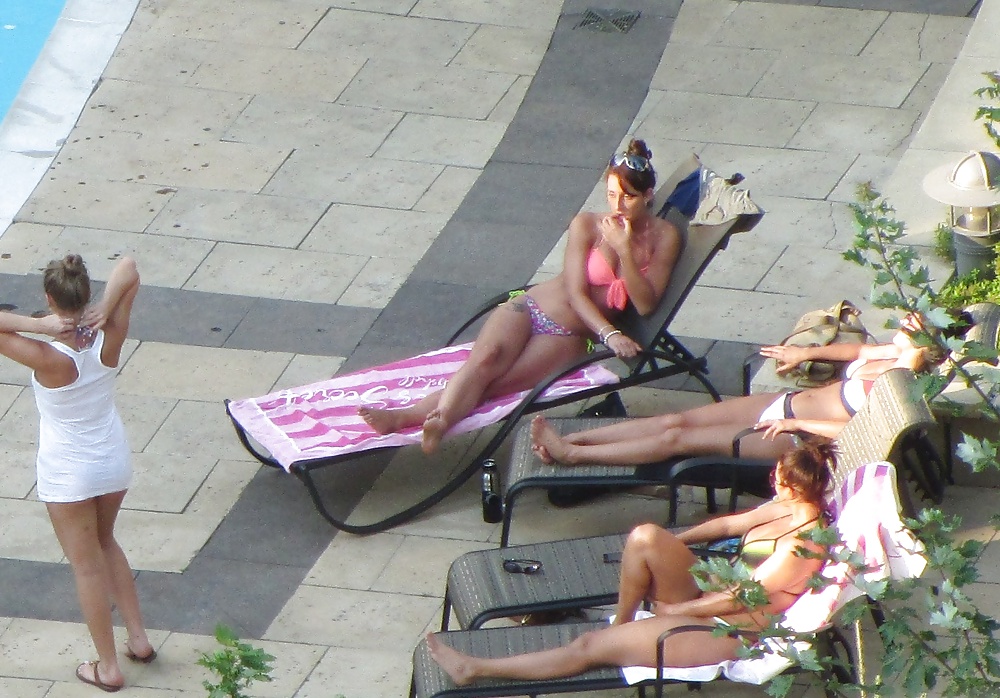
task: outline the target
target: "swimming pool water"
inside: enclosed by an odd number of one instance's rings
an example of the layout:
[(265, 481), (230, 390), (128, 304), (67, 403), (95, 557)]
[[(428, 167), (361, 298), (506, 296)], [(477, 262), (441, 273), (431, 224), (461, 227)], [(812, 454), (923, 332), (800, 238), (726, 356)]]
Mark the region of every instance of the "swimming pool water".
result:
[(34, 63), (65, 6), (66, 0), (0, 0), (0, 121), (6, 114), (17, 95), (23, 82)]

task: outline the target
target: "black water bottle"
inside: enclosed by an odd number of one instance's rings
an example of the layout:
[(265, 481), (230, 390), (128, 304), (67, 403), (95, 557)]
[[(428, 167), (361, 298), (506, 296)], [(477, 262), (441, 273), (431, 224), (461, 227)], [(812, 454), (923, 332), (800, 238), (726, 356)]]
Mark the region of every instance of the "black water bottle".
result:
[(482, 510), (483, 520), (488, 523), (496, 523), (501, 521), (503, 517), (502, 504), (502, 498), (499, 491), (498, 476), (495, 459), (485, 459), (482, 464)]

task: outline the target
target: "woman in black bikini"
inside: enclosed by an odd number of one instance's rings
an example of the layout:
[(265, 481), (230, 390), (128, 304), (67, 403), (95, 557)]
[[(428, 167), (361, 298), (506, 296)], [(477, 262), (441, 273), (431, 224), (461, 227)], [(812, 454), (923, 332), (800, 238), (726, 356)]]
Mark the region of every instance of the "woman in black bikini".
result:
[(435, 451), (445, 433), (487, 399), (530, 388), (556, 368), (586, 353), (587, 339), (597, 339), (621, 357), (633, 357), (641, 347), (612, 324), (629, 300), (641, 314), (648, 314), (657, 307), (681, 248), (681, 236), (675, 227), (649, 210), (657, 180), (645, 142), (633, 139), (625, 153), (612, 156), (605, 174), (610, 213), (580, 213), (570, 224), (563, 270), (558, 276), (533, 286), (524, 294), (511, 299), (490, 314), (476, 340), (468, 360), (443, 389), (409, 407), (397, 409), (363, 407), (358, 412), (375, 431), (384, 434), (422, 425), (422, 449), (428, 453)]
[[(434, 635), (427, 635), (432, 656), (459, 686), (484, 678), (548, 679), (574, 675), (596, 666), (656, 666), (657, 637), (668, 630), (683, 625), (701, 625), (712, 629), (718, 621), (753, 632), (768, 626), (765, 616), (783, 613), (808, 587), (808, 582), (823, 564), (822, 558), (801, 556), (800, 549), (822, 554), (824, 548), (805, 537), (806, 532), (822, 524), (824, 493), (829, 485), (834, 453), (830, 445), (808, 444), (782, 456), (775, 471), (776, 498), (752, 510), (711, 520), (676, 535), (650, 523), (635, 528), (628, 538), (622, 560), (619, 600), (614, 625), (586, 634), (562, 648), (496, 659), (472, 657), (450, 648)], [(696, 560), (686, 545), (742, 535), (738, 557), (753, 568), (752, 577), (762, 586), (768, 597), (767, 603), (751, 610), (742, 604), (731, 591), (700, 592), (689, 570)], [(711, 664), (735, 658), (742, 641), (735, 637), (717, 637), (706, 631), (695, 643), (687, 639), (667, 639), (664, 653), (669, 666), (684, 667)], [(643, 600), (651, 602), (655, 617), (632, 621)]]
[[(729, 455), (736, 434), (755, 425), (761, 432), (741, 440), (741, 453), (749, 457), (774, 458), (796, 445), (792, 433), (804, 432), (831, 439), (836, 437), (856, 411), (862, 406), (874, 380), (889, 369), (902, 368), (919, 371), (944, 360), (944, 353), (935, 345), (914, 342), (913, 335), (938, 331), (924, 329), (918, 317), (906, 316), (890, 344), (843, 344), (815, 347), (774, 346), (762, 347), (760, 354), (778, 361), (780, 374), (807, 360), (851, 361), (847, 377), (830, 385), (799, 391), (758, 394), (726, 400), (682, 412), (628, 420), (609, 426), (562, 436), (542, 417), (535, 417), (531, 426), (533, 450), (544, 462), (571, 465), (579, 463), (621, 465), (649, 463), (679, 455)], [(960, 324), (944, 333), (953, 335), (968, 329), (969, 324)]]

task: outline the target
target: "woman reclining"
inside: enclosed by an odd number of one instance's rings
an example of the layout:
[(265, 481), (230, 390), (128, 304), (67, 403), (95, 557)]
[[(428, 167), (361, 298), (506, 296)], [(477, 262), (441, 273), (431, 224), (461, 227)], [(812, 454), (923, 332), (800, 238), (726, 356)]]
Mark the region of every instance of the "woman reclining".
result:
[(620, 357), (632, 357), (641, 347), (612, 324), (629, 301), (644, 316), (656, 309), (681, 249), (682, 240), (677, 229), (650, 210), (657, 178), (650, 161), (651, 153), (642, 140), (632, 140), (626, 152), (612, 156), (605, 174), (609, 214), (581, 213), (572, 220), (562, 273), (509, 300), (489, 315), (475, 342), (469, 358), (442, 390), (431, 394), (411, 406), (395, 409), (363, 407), (358, 412), (375, 431), (384, 434), (422, 425), (422, 449), (428, 453), (434, 452), (445, 433), (487, 399), (528, 389), (557, 368), (586, 353), (587, 340), (597, 338)]
[[(613, 625), (583, 635), (568, 645), (555, 649), (503, 658), (479, 658), (459, 653), (432, 634), (426, 637), (432, 656), (459, 686), (484, 677), (537, 680), (571, 676), (598, 666), (656, 666), (657, 640), (662, 633), (683, 625), (705, 626), (695, 642), (686, 634), (667, 639), (664, 654), (668, 667), (684, 667), (708, 665), (735, 658), (742, 641), (737, 635), (716, 636), (709, 631), (720, 621), (750, 635), (768, 626), (767, 616), (782, 614), (807, 590), (810, 578), (822, 567), (824, 548), (808, 539), (807, 533), (823, 523), (823, 498), (834, 465), (832, 445), (807, 444), (782, 456), (774, 472), (775, 498), (750, 511), (716, 518), (676, 535), (653, 524), (642, 524), (630, 533), (622, 558), (619, 598)], [(742, 604), (733, 590), (701, 593), (690, 570), (697, 559), (686, 546), (733, 536), (742, 536), (736, 558), (746, 563), (767, 595), (766, 604), (751, 609)], [(651, 603), (654, 617), (632, 621), (643, 600)], [(803, 557), (802, 549), (817, 555)]]
[[(890, 343), (874, 345), (842, 344), (815, 347), (771, 346), (761, 348), (761, 355), (778, 360), (780, 375), (805, 361), (816, 360), (850, 361), (844, 379), (823, 387), (779, 393), (767, 393), (736, 398), (676, 413), (636, 419), (561, 437), (543, 417), (536, 417), (531, 425), (533, 451), (545, 462), (567, 464), (594, 463), (616, 465), (638, 465), (681, 455), (731, 455), (733, 438), (747, 427), (758, 427), (761, 433), (745, 437), (740, 443), (741, 455), (757, 458), (774, 458), (795, 445), (794, 432), (804, 432), (831, 439), (837, 436), (849, 420), (863, 405), (876, 378), (892, 368), (904, 368), (919, 371), (944, 361), (945, 353), (935, 344), (927, 344), (926, 331), (917, 316), (907, 315)], [(925, 334), (919, 345), (911, 338), (917, 334)], [(969, 327), (966, 322), (958, 326), (962, 333)]]

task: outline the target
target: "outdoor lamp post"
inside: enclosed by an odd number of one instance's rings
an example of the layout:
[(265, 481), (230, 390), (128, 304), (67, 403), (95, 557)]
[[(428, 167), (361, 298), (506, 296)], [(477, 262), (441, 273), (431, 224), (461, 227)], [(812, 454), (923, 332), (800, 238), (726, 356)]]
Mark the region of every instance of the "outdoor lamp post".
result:
[(992, 274), (996, 243), (1000, 240), (1000, 156), (992, 152), (972, 151), (955, 165), (946, 165), (931, 171), (923, 180), (924, 191), (932, 198), (949, 206), (956, 261), (956, 271), (960, 276), (978, 268), (986, 275)]

